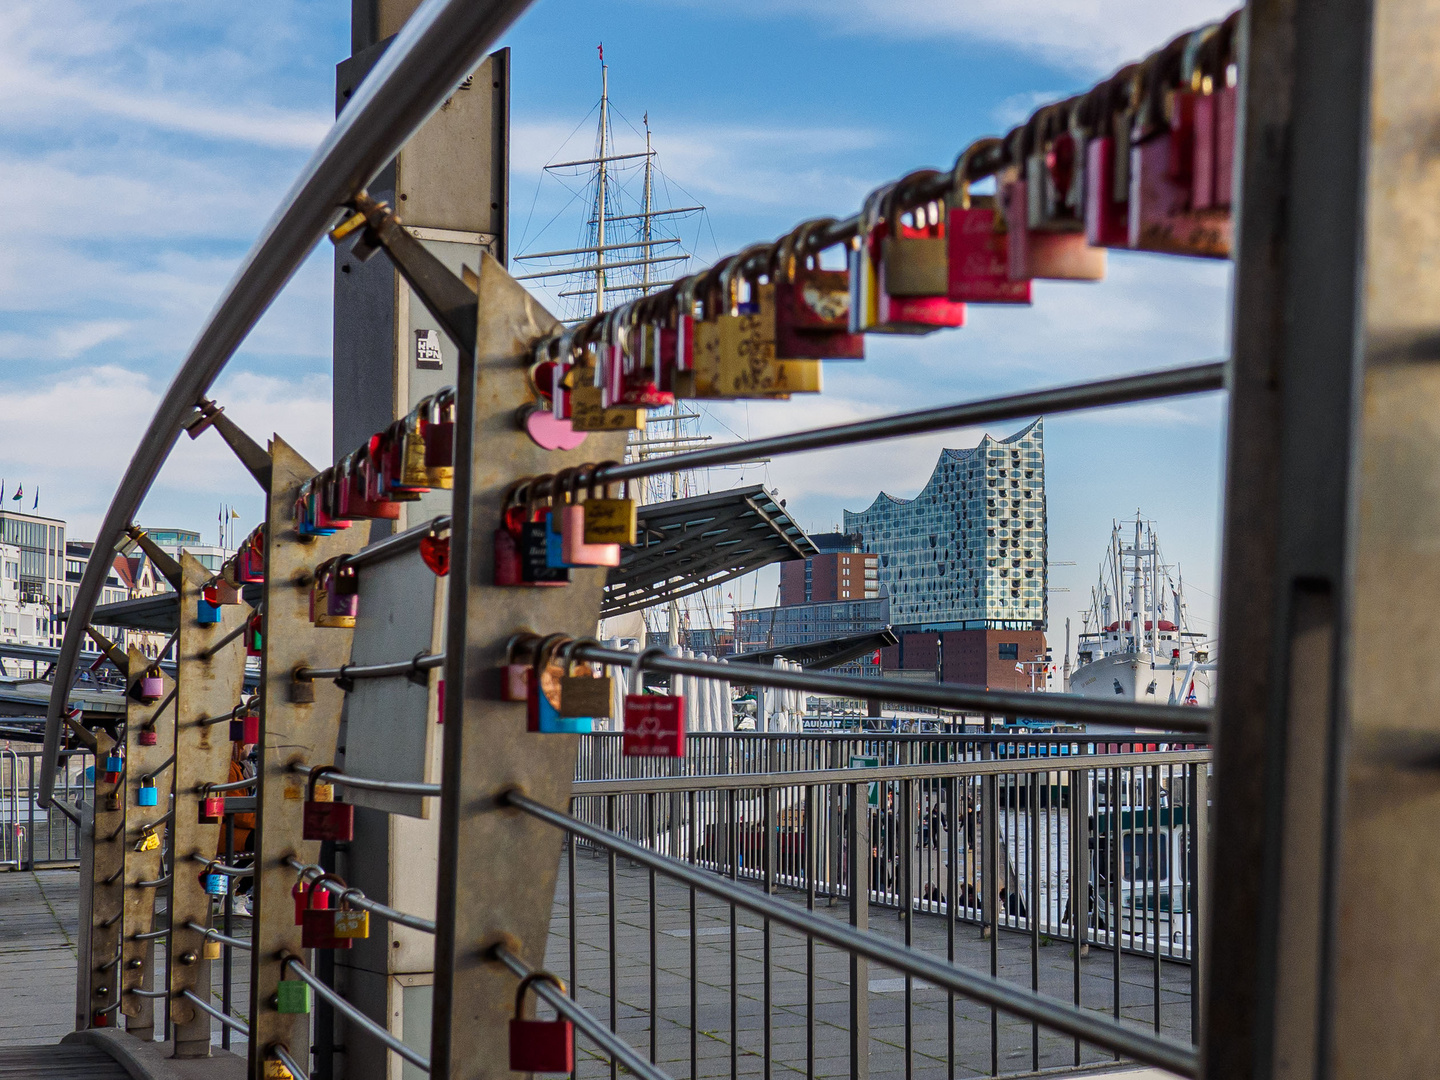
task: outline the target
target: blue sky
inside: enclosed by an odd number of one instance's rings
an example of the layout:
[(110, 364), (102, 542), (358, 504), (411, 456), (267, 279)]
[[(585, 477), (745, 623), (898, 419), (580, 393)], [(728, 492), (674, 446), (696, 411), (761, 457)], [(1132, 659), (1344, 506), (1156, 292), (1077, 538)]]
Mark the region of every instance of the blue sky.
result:
[[(195, 2), (6, 0), (7, 34), (0, 41), (0, 173), (13, 207), (0, 260), (0, 379), (9, 421), (0, 429), (0, 478), (41, 492), (41, 511), (68, 519), (77, 538), (91, 534), (156, 401), (230, 274), (332, 118), (334, 64), (348, 54), (348, 3), (280, 0), (249, 6)], [(852, 212), (868, 189), (915, 166), (947, 166), (971, 138), (1003, 132), (1036, 105), (1079, 89), (1183, 29), (1228, 10), (1208, 0), (949, 0), (887, 5), (875, 0), (738, 0), (722, 8), (687, 0), (539, 0), (504, 41), (513, 48), (512, 223), (517, 233), (528, 218), (539, 175), (598, 98), (597, 42), (604, 41), (615, 105), (634, 124), (648, 111), (663, 169), (677, 189), (709, 207), (694, 250), (703, 260), (787, 230), (804, 217)], [(1031, 310), (973, 309), (967, 328), (918, 340), (872, 340), (865, 364), (829, 365), (821, 398), (718, 407), (710, 424), (718, 436), (757, 435), (1085, 378), (1215, 358), (1226, 352), (1229, 274), (1227, 265), (1112, 252), (1108, 279), (1100, 285), (1038, 283)], [(1195, 616), (1207, 621), (1214, 601), (1223, 411), (1214, 397), (1048, 420), (1051, 550), (1053, 586), (1052, 637), (1083, 604), (1113, 518), (1141, 509), (1159, 522), (1169, 558), (1184, 566)], [(323, 249), (302, 269), (217, 385), (217, 397), (258, 437), (278, 430), (318, 462), (329, 445), (330, 259)], [(802, 525), (822, 531), (884, 490), (907, 497), (923, 486), (941, 446), (973, 445), (979, 432), (961, 432), (775, 461), (744, 474), (779, 488)], [(238, 505), (248, 525), (260, 516), (260, 496), (213, 436), (182, 444), (144, 508), (142, 520), (212, 531), (220, 501)], [(568, 148), (588, 151), (592, 121)], [(542, 188), (534, 216), (556, 207)], [(633, 137), (617, 119), (622, 150)]]

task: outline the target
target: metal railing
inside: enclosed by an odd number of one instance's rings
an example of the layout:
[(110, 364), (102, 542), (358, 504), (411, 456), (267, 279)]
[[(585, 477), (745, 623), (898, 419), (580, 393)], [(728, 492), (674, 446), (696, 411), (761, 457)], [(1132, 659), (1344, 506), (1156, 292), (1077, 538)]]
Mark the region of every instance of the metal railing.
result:
[[(80, 830), (77, 823), (55, 806), (47, 808), (40, 803), (40, 783), (41, 753), (37, 750), (23, 751), (7, 748), (0, 751), (0, 867), (36, 869), (77, 864), (80, 858)], [(61, 752), (55, 788), (68, 803), (93, 798), (95, 757), (84, 749)]]

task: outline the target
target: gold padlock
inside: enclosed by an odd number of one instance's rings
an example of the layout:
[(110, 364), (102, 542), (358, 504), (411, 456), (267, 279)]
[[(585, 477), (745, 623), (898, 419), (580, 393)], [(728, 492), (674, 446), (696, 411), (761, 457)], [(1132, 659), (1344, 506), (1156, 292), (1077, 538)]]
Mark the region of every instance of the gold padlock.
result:
[(203, 942), (202, 949), (202, 958), (206, 960), (216, 960), (220, 959), (222, 954), (221, 942), (208, 938)]
[[(643, 430), (646, 422), (646, 409), (639, 407), (629, 406), (603, 407), (601, 387), (577, 379), (578, 384), (571, 391), (571, 424), (574, 431), (598, 431)], [(575, 371), (588, 375), (592, 369), (578, 367)]]
[[(628, 482), (622, 489), (622, 496), (617, 499), (606, 496), (594, 497), (593, 479), (588, 495), (583, 505), (585, 510), (584, 541), (588, 544), (615, 543), (634, 546), (638, 537), (638, 524), (636, 504), (628, 495)], [(591, 477), (600, 468), (617, 463), (607, 461), (591, 471)]]
[(287, 1067), (278, 1060), (269, 1059), (265, 1061), (264, 1074), (265, 1080), (294, 1080), (293, 1075)]
[(404, 419), (403, 426), (402, 471), (401, 482), (405, 487), (428, 488), (431, 484), (430, 476), (425, 464), (425, 442), (421, 431), (419, 409), (411, 411)]
[(582, 662), (577, 664), (573, 658), (573, 650), (580, 644), (600, 644), (592, 638), (580, 638), (564, 644), (559, 651), (564, 655), (565, 673), (560, 680), (558, 716), (569, 718), (609, 718), (612, 713), (612, 679), (608, 674), (596, 677), (592, 665)]
[(335, 912), (332, 932), (334, 937), (344, 939), (369, 938), (369, 913), (362, 910), (352, 910), (349, 906), (348, 892), (341, 897), (341, 908)]
[(134, 849), (138, 852), (145, 852), (157, 850), (161, 847), (160, 837), (153, 826), (146, 826), (141, 838)]

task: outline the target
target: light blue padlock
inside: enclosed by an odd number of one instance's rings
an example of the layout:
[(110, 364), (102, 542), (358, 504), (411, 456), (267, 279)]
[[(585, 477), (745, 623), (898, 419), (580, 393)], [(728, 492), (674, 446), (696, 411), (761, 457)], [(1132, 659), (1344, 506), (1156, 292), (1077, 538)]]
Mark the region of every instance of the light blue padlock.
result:
[(538, 726), (539, 733), (592, 733), (594, 720), (590, 717), (561, 717), (555, 707), (551, 705), (543, 691), (538, 696), (539, 715)]
[(223, 896), (229, 893), (229, 877), (223, 874), (215, 873), (209, 873), (204, 876), (204, 889), (208, 894), (216, 896)]
[(197, 623), (204, 625), (211, 625), (218, 624), (221, 620), (221, 610), (219, 605), (212, 604), (202, 599), (198, 601), (197, 616)]
[(142, 778), (140, 786), (137, 792), (137, 805), (144, 807), (158, 806), (158, 790), (152, 778)]

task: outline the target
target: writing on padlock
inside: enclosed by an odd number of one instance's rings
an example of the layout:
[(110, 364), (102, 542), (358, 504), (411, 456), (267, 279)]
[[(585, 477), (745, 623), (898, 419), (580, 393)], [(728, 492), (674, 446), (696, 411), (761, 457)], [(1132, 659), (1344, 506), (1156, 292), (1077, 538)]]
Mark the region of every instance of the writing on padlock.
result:
[(305, 840), (334, 841), (349, 841), (353, 839), (354, 821), (354, 806), (336, 800), (331, 784), (317, 785), (322, 776), (340, 771), (333, 766), (322, 766), (311, 770), (308, 783), (308, 797), (304, 805), (302, 835)]
[(221, 873), (213, 872), (213, 863), (202, 876), (202, 883), (205, 893), (214, 896), (226, 896), (230, 890), (230, 880), (228, 875)]
[(570, 640), (566, 634), (551, 634), (535, 644), (533, 661), (527, 674), (527, 730), (538, 733), (555, 734), (589, 733), (593, 728), (592, 717), (563, 717), (560, 713), (560, 681), (565, 671), (555, 660), (556, 649)]
[(343, 939), (363, 939), (369, 937), (369, 912), (349, 908), (348, 893), (341, 896), (341, 907), (334, 914), (334, 936)]
[(145, 826), (141, 836), (135, 847), (136, 852), (146, 852), (158, 850), (161, 846), (161, 840), (154, 826)]
[(158, 805), (158, 791), (154, 779), (149, 777), (143, 777), (136, 793), (136, 801), (138, 806), (149, 807)]
[(336, 910), (328, 908), (323, 909), (315, 907), (312, 902), (317, 892), (323, 892), (322, 883), (328, 880), (336, 881), (343, 887), (348, 887), (339, 875), (327, 873), (316, 880), (307, 893), (307, 906), (303, 913), (302, 924), (302, 947), (314, 949), (352, 949), (353, 938), (336, 936), (335, 929)]
[(541, 476), (526, 482), (521, 489), (524, 500), (518, 546), (521, 584), (541, 586), (560, 586), (569, 584), (568, 568), (551, 563), (552, 550), (549, 523), (549, 507), (541, 504), (540, 487), (549, 481), (550, 476)]
[(683, 757), (685, 753), (685, 698), (676, 695), (628, 694), (625, 699), (623, 746), (623, 756), (660, 757)]
[(264, 1064), (264, 1080), (294, 1080), (293, 1074), (279, 1059), (267, 1059)]
[(975, 155), (996, 150), (1000, 145), (999, 139), (984, 139), (972, 144), (958, 158), (953, 172), (947, 227), (948, 261), (948, 297), (953, 300), (984, 303), (1029, 304), (1033, 294), (1030, 280), (1012, 281), (1009, 276), (1008, 237), (1004, 216), (997, 210), (993, 196), (974, 196), (970, 194), (971, 170)]
[(526, 991), (537, 981), (549, 982), (565, 993), (565, 984), (559, 977), (547, 971), (534, 971), (521, 980), (516, 995), (515, 1015), (509, 1025), (509, 1069), (517, 1072), (568, 1073), (574, 1068), (574, 1037), (572, 1023), (566, 1019), (538, 1020), (523, 1018)]
[(618, 464), (612, 460), (600, 463), (591, 470), (584, 507), (584, 542), (588, 544), (607, 544), (634, 545), (638, 538), (638, 520), (636, 502), (628, 496), (628, 481), (623, 484), (620, 498), (611, 497), (604, 488), (600, 496), (595, 495), (594, 476), (596, 471)]

